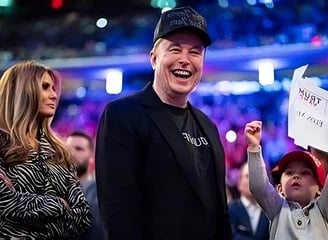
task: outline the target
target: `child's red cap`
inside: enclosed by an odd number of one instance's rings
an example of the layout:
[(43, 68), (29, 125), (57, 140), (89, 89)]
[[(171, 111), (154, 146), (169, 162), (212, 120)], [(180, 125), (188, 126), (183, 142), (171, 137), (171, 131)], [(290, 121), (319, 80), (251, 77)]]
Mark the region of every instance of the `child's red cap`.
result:
[(321, 187), (323, 187), (325, 183), (326, 175), (324, 165), (309, 152), (305, 151), (293, 151), (284, 155), (280, 160), (278, 164), (271, 172), (273, 179), (275, 183), (276, 184), (280, 183), (280, 179), (285, 167), (289, 162), (294, 161), (303, 161), (307, 163), (312, 169), (315, 174), (317, 181)]

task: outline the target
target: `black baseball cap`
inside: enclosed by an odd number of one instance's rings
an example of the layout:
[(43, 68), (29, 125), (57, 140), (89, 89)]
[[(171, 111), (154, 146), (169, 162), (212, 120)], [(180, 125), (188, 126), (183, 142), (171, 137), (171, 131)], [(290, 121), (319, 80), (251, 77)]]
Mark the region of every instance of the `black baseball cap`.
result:
[(163, 37), (168, 34), (180, 30), (188, 30), (193, 32), (197, 34), (201, 39), (205, 47), (209, 46), (212, 42), (212, 41), (208, 33), (207, 24), (205, 18), (189, 6), (174, 8), (163, 13), (162, 14), (157, 24), (154, 32), (153, 43), (155, 43), (158, 39)]

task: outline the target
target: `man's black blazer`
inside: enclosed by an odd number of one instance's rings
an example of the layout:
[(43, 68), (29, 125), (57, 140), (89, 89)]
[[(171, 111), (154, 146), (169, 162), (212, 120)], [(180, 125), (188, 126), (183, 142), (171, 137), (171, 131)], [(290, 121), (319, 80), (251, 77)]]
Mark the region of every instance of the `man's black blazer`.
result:
[[(208, 240), (207, 221), (207, 202), (202, 198), (200, 186), (191, 160), (191, 156), (187, 146), (164, 105), (154, 91), (150, 83), (146, 88), (139, 93), (113, 101), (106, 106), (100, 120), (96, 142), (96, 177), (100, 210), (109, 240)], [(224, 152), (216, 126), (201, 112), (189, 104), (190, 109), (196, 120), (203, 129), (213, 151), (217, 184), (218, 202), (217, 218), (222, 223), (218, 227), (218, 239), (230, 239), (231, 231), (226, 200), (225, 181), (225, 159)]]

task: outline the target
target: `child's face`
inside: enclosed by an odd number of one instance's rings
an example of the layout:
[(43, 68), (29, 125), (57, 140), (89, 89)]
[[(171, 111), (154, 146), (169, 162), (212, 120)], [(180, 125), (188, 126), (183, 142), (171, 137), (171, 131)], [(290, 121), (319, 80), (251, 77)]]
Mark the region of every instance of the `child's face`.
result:
[(317, 196), (317, 194), (320, 194), (320, 188), (313, 171), (305, 162), (296, 160), (291, 162), (286, 165), (283, 172), (281, 176), (281, 182), (278, 186), (278, 191), (286, 197), (286, 199), (294, 201), (300, 203), (302, 207), (306, 206), (309, 202)]

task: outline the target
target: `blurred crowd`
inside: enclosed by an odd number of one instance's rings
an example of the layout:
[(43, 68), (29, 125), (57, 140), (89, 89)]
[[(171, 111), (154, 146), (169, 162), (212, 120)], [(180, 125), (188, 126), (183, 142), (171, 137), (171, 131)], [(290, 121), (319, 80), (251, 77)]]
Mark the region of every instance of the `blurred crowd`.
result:
[[(150, 48), (154, 25), (160, 13), (159, 9), (154, 8), (152, 12), (111, 18), (109, 16), (89, 15), (75, 11), (67, 12), (61, 15), (44, 18), (19, 18), (1, 17), (0, 26), (0, 61), (31, 58), (36, 59), (43, 59), (68, 57), (98, 56), (128, 54), (148, 52)], [(269, 8), (263, 4), (251, 5), (246, 4), (240, 5), (234, 5), (227, 8), (220, 7), (216, 4), (200, 4), (196, 7), (208, 20), (209, 30), (215, 43), (210, 47), (219, 49), (226, 48), (251, 47), (278, 44), (311, 43), (319, 45), (328, 45), (328, 24), (326, 20), (328, 5), (326, 1), (317, 0), (315, 1), (277, 1), (273, 8)], [(99, 17), (106, 17), (109, 23), (103, 28), (96, 27), (96, 22)]]

